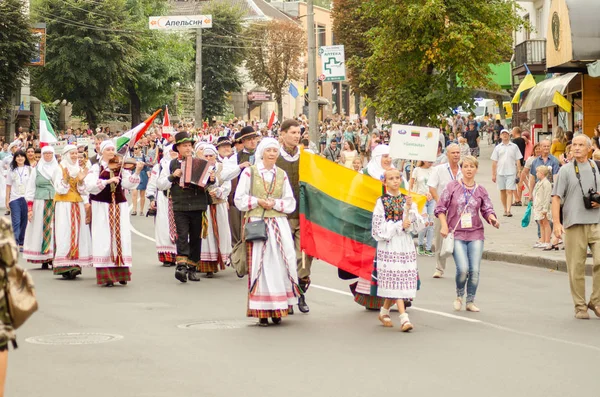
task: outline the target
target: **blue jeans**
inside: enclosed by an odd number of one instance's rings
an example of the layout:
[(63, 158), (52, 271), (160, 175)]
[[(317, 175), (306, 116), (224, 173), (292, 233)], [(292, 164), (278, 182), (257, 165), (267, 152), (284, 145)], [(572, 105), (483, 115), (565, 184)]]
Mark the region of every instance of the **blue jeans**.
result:
[(22, 246), (24, 244), (24, 240), (28, 219), (28, 209), (26, 201), (24, 198), (19, 198), (12, 201), (9, 204), (14, 235), (18, 246)]
[(426, 244), (425, 249), (430, 251), (431, 250), (434, 234), (434, 212), (436, 205), (436, 201), (433, 199), (426, 203), (425, 207), (427, 215), (427, 219), (424, 220), (430, 225), (421, 230), (418, 235), (418, 245), (423, 246), (424, 240), (426, 236)]
[(466, 284), (467, 294), (466, 302), (470, 303), (474, 301), (478, 286), (479, 281), (480, 267), (483, 252), (484, 240), (469, 241), (455, 240), (453, 256), (456, 266), (456, 280), (457, 297), (463, 298)]

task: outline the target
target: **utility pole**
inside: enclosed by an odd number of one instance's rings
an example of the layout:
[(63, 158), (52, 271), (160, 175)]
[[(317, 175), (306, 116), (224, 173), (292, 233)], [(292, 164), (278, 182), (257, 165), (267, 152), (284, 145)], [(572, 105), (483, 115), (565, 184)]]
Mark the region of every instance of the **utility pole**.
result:
[(314, 13), (313, 0), (307, 0), (307, 12), (308, 56), (308, 79), (309, 101), (309, 120), (310, 140), (318, 146), (319, 142), (318, 115), (318, 100), (316, 62), (316, 43), (315, 32)]
[(203, 124), (202, 92), (202, 28), (197, 29), (196, 38), (196, 57), (195, 80), (195, 125), (196, 129), (201, 128)]

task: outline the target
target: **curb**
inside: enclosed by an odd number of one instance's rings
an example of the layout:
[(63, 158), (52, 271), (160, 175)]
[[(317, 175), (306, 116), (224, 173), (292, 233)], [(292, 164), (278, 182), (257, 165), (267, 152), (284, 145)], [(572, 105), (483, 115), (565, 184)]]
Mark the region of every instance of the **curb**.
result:
[[(567, 273), (567, 265), (565, 259), (556, 259), (537, 256), (519, 254), (513, 253), (484, 250), (482, 259), (490, 261), (497, 261), (528, 266), (548, 269)], [(586, 276), (591, 276), (592, 274), (593, 265), (586, 264)]]

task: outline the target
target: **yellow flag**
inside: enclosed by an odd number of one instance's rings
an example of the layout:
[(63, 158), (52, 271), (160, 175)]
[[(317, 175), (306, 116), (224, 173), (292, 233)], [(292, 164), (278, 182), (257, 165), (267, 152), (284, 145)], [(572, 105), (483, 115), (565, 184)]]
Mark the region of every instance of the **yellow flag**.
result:
[(524, 79), (521, 82), (512, 100), (512, 103), (518, 103), (521, 95), (524, 91), (528, 90), (536, 86), (536, 83), (534, 78), (532, 74), (528, 73)]
[(569, 113), (571, 112), (572, 105), (571, 104), (564, 96), (560, 94), (557, 90), (554, 94), (553, 99), (553, 103), (559, 106), (560, 108)]

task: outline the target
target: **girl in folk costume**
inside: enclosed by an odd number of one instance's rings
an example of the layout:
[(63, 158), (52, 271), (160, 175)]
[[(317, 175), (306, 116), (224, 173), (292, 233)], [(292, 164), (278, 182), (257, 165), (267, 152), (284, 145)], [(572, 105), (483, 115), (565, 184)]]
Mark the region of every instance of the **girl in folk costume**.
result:
[(63, 148), (61, 166), (55, 170), (53, 177), (53, 184), (56, 194), (54, 198), (55, 206), (55, 232), (56, 250), (54, 262), (54, 275), (59, 275), (67, 279), (72, 279), (81, 274), (81, 267), (92, 267), (92, 246), (89, 226), (86, 222), (86, 212), (85, 207), (88, 203), (89, 198), (86, 191), (84, 180), (89, 171), (86, 167), (81, 168), (78, 156), (77, 146), (68, 145)]
[(97, 164), (93, 165), (85, 179), (86, 190), (90, 193), (90, 198), (92, 209), (92, 222), (91, 231), (94, 241), (92, 248), (92, 257), (93, 264), (96, 269), (97, 284), (112, 287), (116, 281), (125, 286), (131, 279), (130, 269), (132, 265), (130, 221), (127, 200), (123, 189), (135, 189), (140, 180), (140, 173), (145, 164), (137, 161), (134, 174), (124, 169), (120, 162), (115, 162), (115, 146), (112, 140), (103, 141), (100, 147), (101, 159)]
[(45, 146), (42, 150), (43, 156), (36, 167), (32, 168), (30, 177), (27, 184), (25, 194), (25, 199), (27, 202), (29, 224), (25, 233), (23, 257), (32, 263), (42, 263), (42, 268), (47, 270), (52, 263), (54, 256), (54, 199), (55, 191), (52, 182), (52, 177), (59, 166), (54, 156), (54, 149), (50, 146)]
[(172, 204), (172, 200), (170, 196), (170, 189), (159, 189), (157, 185), (158, 178), (163, 168), (168, 168), (171, 160), (178, 157), (178, 153), (171, 150), (172, 146), (170, 145), (164, 148), (163, 157), (159, 157), (158, 163), (153, 167), (146, 194), (150, 201), (150, 208), (156, 208), (155, 227), (155, 242), (159, 260), (166, 267), (175, 266), (177, 250), (176, 245), (177, 236)]
[(267, 231), (267, 240), (248, 242), (249, 290), (247, 316), (259, 318), (259, 325), (267, 327), (269, 316), (275, 325), (281, 323), (281, 318), (288, 315), (288, 310), (295, 304), (301, 293), (298, 283), (294, 242), (286, 215), (294, 211), (297, 205), (286, 172), (274, 165), (279, 155), (280, 146), (276, 139), (270, 138), (263, 138), (256, 152), (257, 164), (244, 170), (241, 175), (234, 199), (236, 207), (241, 211), (246, 211), (246, 221), (254, 222), (264, 219)]
[(372, 226), (372, 236), (377, 242), (376, 264), (377, 262), (377, 297), (385, 299), (380, 311), (379, 319), (385, 327), (394, 327), (389, 315), (391, 307), (396, 303), (400, 314), (400, 329), (405, 333), (413, 328), (405, 311), (405, 300), (412, 300), (416, 295), (418, 280), (418, 274), (416, 258), (416, 252), (410, 229), (414, 224), (423, 226), (423, 222), (411, 197), (403, 195), (399, 190), (402, 182), (402, 177), (399, 170), (389, 170), (384, 173), (384, 182), (388, 192), (378, 199), (373, 213)]
[(229, 225), (228, 208), (227, 198), (231, 190), (231, 181), (222, 181), (221, 174), (223, 168), (223, 164), (217, 161), (218, 155), (217, 149), (211, 144), (204, 146), (203, 155), (210, 165), (215, 167), (215, 175), (216, 179), (215, 184), (210, 186), (208, 190), (212, 202), (209, 206), (207, 213), (208, 226), (206, 237), (202, 238), (201, 257), (199, 271), (207, 274), (210, 279), (219, 269), (223, 271), (232, 251), (231, 233)]

